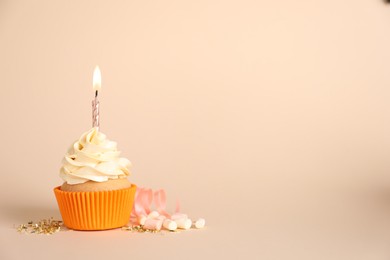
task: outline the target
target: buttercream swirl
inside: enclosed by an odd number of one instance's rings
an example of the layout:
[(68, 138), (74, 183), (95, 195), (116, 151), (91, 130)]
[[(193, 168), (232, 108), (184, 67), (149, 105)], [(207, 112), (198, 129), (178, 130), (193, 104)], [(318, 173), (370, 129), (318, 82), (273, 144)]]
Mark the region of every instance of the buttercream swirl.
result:
[(105, 134), (99, 132), (97, 128), (93, 128), (82, 135), (80, 139), (74, 143), (65, 156), (63, 160), (63, 164), (60, 170), (60, 177), (69, 184), (77, 184), (84, 183), (90, 180), (98, 182), (103, 182), (112, 179), (124, 178), (130, 174), (129, 169), (131, 165), (130, 161), (125, 158), (119, 158), (120, 153), (117, 149), (117, 143), (107, 139)]

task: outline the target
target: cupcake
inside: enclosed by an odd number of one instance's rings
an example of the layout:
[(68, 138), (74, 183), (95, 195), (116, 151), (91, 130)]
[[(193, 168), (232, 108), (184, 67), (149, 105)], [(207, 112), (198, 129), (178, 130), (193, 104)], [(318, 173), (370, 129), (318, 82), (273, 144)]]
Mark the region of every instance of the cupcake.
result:
[(111, 229), (121, 227), (128, 223), (133, 205), (136, 186), (128, 181), (127, 177), (130, 173), (129, 169), (131, 165), (129, 160), (120, 157), (116, 142), (111, 141), (95, 127), (83, 134), (79, 140), (74, 143), (65, 156), (63, 160), (63, 164), (60, 170), (60, 176), (64, 181), (62, 185), (55, 188), (54, 191), (63, 220), (64, 224), (69, 228), (77, 230), (100, 230)]

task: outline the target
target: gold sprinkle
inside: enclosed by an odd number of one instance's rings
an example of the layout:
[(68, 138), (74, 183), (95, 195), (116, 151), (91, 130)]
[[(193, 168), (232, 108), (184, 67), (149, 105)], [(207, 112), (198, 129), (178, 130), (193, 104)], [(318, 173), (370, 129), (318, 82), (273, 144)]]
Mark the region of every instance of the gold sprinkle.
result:
[(160, 231), (161, 230), (148, 229), (141, 225), (135, 225), (131, 226), (126, 226), (122, 227), (122, 230), (125, 231), (135, 232), (142, 233), (159, 233)]
[(52, 218), (48, 219), (44, 219), (39, 221), (40, 222), (35, 223), (32, 221), (30, 221), (26, 224), (22, 224), (17, 227), (17, 231), (20, 233), (33, 234), (45, 234), (50, 235), (55, 233), (59, 231), (63, 228), (63, 222), (58, 220), (55, 220)]

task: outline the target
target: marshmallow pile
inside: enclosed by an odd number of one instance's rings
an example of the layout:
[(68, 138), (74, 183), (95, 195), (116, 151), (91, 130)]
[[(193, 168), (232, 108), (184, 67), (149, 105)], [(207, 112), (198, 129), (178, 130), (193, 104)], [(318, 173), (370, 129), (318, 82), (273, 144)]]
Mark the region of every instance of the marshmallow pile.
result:
[[(175, 214), (170, 215), (165, 211), (166, 199), (165, 191), (161, 190), (154, 192), (150, 189), (144, 188), (137, 188), (136, 196), (132, 213), (131, 223), (135, 225), (140, 225), (144, 229), (148, 230), (159, 231), (163, 229), (170, 231), (174, 231), (178, 229), (187, 230), (191, 228), (202, 229), (205, 225), (205, 219), (201, 218), (197, 219), (196, 221), (192, 221), (187, 215), (179, 212), (179, 205), (177, 205)], [(154, 200), (157, 208), (157, 210), (151, 210), (150, 208), (153, 200)]]
[(168, 217), (164, 215), (160, 215), (158, 211), (151, 211), (147, 216), (143, 215), (138, 216), (138, 224), (142, 226), (146, 229), (159, 231), (163, 228), (170, 231), (174, 231), (178, 229), (189, 230), (191, 227), (199, 229), (203, 228), (205, 225), (205, 219), (200, 218), (195, 221), (190, 220), (187, 215), (182, 213), (176, 213)]

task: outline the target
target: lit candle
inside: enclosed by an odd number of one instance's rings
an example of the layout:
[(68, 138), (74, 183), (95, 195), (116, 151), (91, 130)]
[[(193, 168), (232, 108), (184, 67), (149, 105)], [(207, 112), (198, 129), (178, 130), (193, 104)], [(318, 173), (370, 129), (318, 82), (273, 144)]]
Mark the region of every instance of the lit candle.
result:
[(92, 102), (92, 127), (100, 128), (98, 127), (100, 126), (99, 119), (99, 108), (98, 93), (101, 88), (101, 74), (100, 70), (98, 66), (96, 66), (94, 70), (93, 77), (93, 88), (95, 92), (95, 96), (93, 101)]

